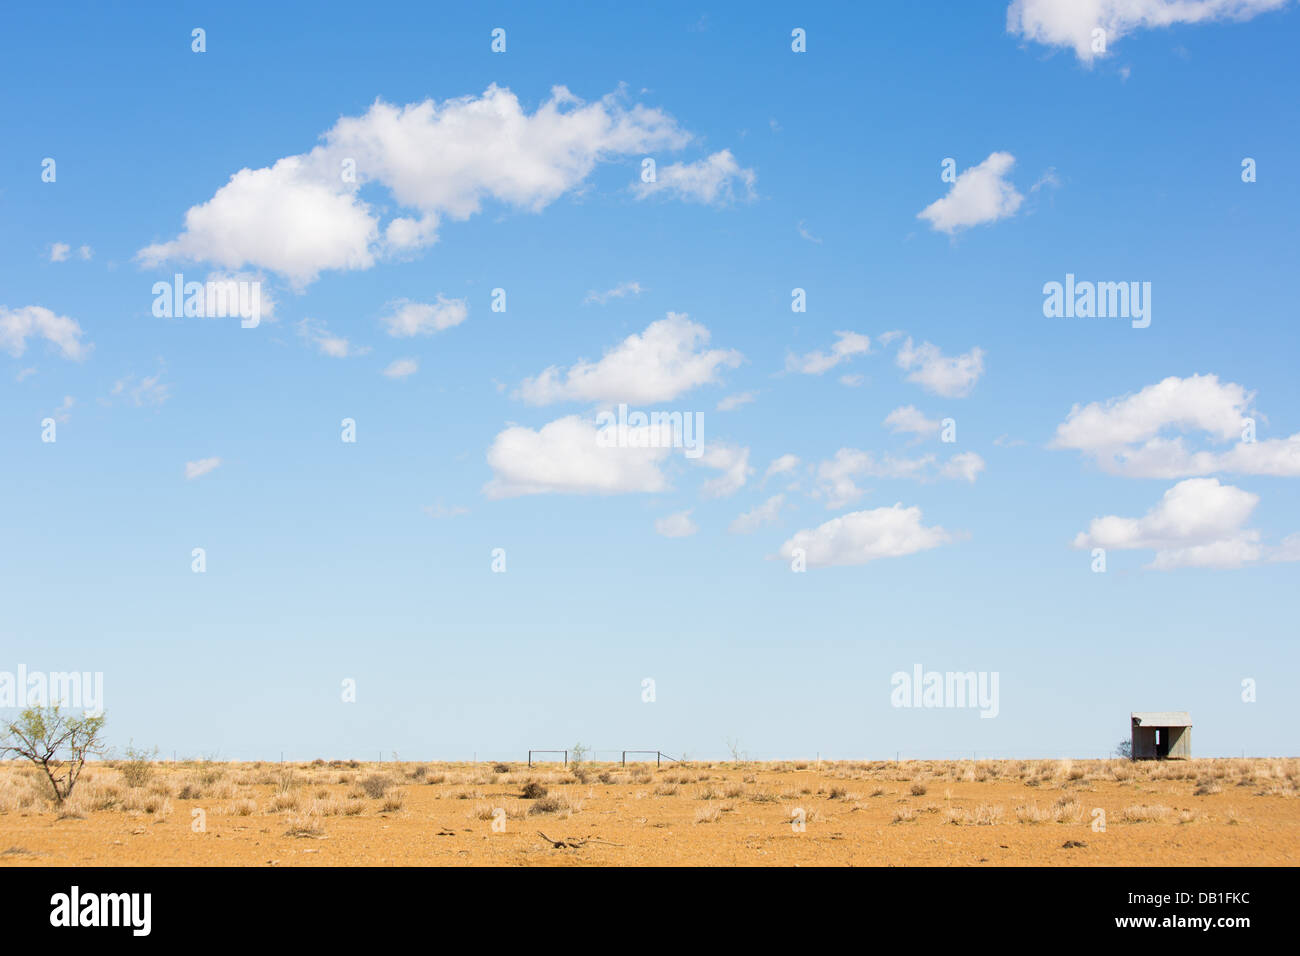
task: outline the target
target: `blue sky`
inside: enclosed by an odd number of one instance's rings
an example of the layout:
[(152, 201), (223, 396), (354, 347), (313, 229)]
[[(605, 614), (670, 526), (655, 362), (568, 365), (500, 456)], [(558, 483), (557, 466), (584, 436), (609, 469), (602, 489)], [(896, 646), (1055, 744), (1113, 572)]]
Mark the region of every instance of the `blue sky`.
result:
[[(1300, 388), (1295, 378), (1299, 13), (1292, 2), (1191, 3), (1167, 26), (1160, 0), (1129, 4), (1026, 0), (929, 10), (681, 5), (554, 14), (523, 3), (453, 11), (412, 4), (266, 9), (244, 4), (14, 10), (0, 47), (0, 670), (102, 671), (112, 741), (236, 759), (292, 757), (516, 758), (530, 747), (646, 748), (719, 758), (731, 738), (754, 757), (1100, 756), (1126, 735), (1130, 710), (1190, 710), (1197, 755), (1295, 754), (1295, 600), (1300, 524)], [(155, 317), (153, 284), (179, 274), (259, 283), (265, 310), (253, 329), (233, 317)], [(701, 415), (706, 451), (593, 447), (596, 411), (616, 405)], [(891, 706), (891, 675), (923, 669), (999, 674), (999, 711)], [(1044, 285), (1077, 280), (1150, 284), (1150, 319), (1045, 317)]]

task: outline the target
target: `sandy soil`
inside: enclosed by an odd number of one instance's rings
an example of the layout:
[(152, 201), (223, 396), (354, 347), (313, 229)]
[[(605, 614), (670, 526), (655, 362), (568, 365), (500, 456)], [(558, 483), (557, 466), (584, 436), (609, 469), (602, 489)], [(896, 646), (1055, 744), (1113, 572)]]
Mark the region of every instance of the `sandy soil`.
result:
[[(661, 768), (587, 763), (577, 775), (556, 765), (443, 764), (326, 762), (307, 764), (108, 764), (89, 766), (68, 803), (56, 809), (37, 771), (11, 763), (0, 765), (0, 866), (104, 865), (861, 865), (1292, 865), (1300, 863), (1300, 759), (1231, 759), (1132, 764), (1126, 761), (1038, 761), (689, 764)], [(547, 789), (544, 798), (524, 799), (529, 781)]]

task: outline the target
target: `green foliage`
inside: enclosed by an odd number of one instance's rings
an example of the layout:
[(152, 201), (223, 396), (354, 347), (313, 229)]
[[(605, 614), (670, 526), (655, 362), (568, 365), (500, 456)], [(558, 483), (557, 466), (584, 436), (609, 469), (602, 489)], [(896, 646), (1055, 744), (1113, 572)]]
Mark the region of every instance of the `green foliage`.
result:
[(43, 771), (53, 790), (55, 802), (61, 805), (71, 793), (88, 758), (103, 754), (102, 732), (106, 717), (102, 714), (74, 717), (64, 714), (56, 704), (51, 707), (34, 707), (24, 710), (17, 719), (5, 723), (0, 731), (0, 758), (12, 755), (29, 760)]
[(157, 760), (158, 752), (156, 748), (150, 751), (135, 747), (130, 742), (124, 751), (124, 759), (118, 763), (118, 768), (123, 775), (124, 781), (128, 787), (135, 788), (143, 787), (153, 774), (153, 763)]

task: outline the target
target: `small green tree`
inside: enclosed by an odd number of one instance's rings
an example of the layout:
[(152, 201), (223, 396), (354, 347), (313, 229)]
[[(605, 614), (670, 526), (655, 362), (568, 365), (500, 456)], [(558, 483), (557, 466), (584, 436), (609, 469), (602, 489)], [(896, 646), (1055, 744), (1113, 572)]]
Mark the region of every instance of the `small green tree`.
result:
[(589, 751), (588, 747), (580, 742), (571, 746), (569, 759), (571, 764), (578, 765), (583, 763)]
[(1132, 750), (1132, 743), (1131, 739), (1122, 739), (1116, 746), (1114, 751), (1116, 756), (1122, 759), (1133, 759)]
[(34, 707), (24, 710), (16, 720), (6, 722), (0, 732), (0, 759), (11, 754), (28, 760), (42, 769), (50, 783), (57, 803), (61, 805), (71, 794), (88, 758), (103, 754), (102, 732), (105, 720), (104, 714), (73, 717), (62, 713), (58, 705), (42, 708)]
[(143, 787), (149, 780), (153, 772), (153, 765), (159, 755), (156, 747), (151, 750), (146, 750), (142, 748), (135, 748), (132, 740), (124, 750), (124, 757), (118, 765), (124, 780), (128, 787), (135, 788)]

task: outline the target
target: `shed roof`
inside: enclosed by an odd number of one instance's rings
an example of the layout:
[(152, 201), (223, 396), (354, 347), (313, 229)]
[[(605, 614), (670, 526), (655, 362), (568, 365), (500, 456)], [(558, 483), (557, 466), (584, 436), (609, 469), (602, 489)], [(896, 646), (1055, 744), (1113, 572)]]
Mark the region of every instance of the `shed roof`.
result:
[(1192, 726), (1192, 721), (1188, 712), (1176, 711), (1167, 711), (1163, 712), (1131, 712), (1131, 718), (1134, 725), (1160, 727), (1177, 727)]

